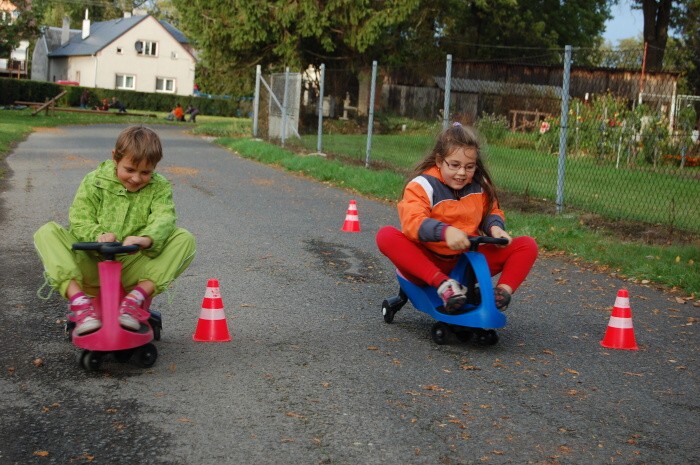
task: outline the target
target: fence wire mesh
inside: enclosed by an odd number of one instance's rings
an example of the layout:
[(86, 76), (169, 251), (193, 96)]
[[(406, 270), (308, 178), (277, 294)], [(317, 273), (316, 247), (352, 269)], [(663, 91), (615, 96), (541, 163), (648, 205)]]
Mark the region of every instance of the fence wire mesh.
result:
[[(678, 73), (644, 71), (642, 50), (600, 52), (572, 49), (569, 74), (565, 74), (567, 53), (548, 53), (526, 58), (474, 62), (448, 56), (434, 62), (392, 68), (379, 63), (377, 77), (373, 82), (370, 66), (353, 73), (343, 70), (309, 68), (298, 73), (300, 85), (286, 87), (295, 90), (295, 98), (286, 98), (278, 83), (273, 90), (278, 102), (298, 100), (298, 108), (287, 109), (290, 115), (296, 115), (296, 127), (287, 131), (286, 139), (280, 140), (279, 132), (270, 131), (271, 117), (270, 89), (262, 86), (256, 136), (311, 152), (320, 152), (352, 164), (368, 164), (373, 169), (388, 169), (406, 174), (430, 149), (445, 123), (456, 121), (474, 125), (483, 139), (487, 165), (500, 191), (555, 207), (559, 200), (563, 211), (574, 209), (594, 213), (611, 220), (627, 220), (700, 234), (700, 146), (698, 142), (698, 111), (700, 97), (677, 93)], [(375, 95), (372, 131), (368, 131), (369, 98), (373, 90)], [(563, 91), (568, 88), (566, 127), (562, 127)], [(577, 63), (602, 63), (610, 68), (577, 66)], [(278, 78), (263, 76), (268, 83)]]

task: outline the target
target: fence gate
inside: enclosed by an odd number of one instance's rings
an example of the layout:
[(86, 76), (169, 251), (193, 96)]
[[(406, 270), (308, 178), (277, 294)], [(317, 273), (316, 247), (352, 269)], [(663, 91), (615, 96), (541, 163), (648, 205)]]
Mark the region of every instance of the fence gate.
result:
[[(300, 137), (298, 132), (300, 111), (301, 79), (301, 73), (290, 73), (287, 68), (286, 73), (275, 73), (270, 75), (269, 84), (258, 71), (257, 77), (254, 118), (254, 135), (272, 139), (280, 139), (283, 146), (285, 140), (291, 136)], [(260, 115), (258, 111), (267, 112), (267, 127), (261, 127), (263, 134), (257, 134), (259, 120), (265, 120), (265, 115)], [(266, 91), (260, 91), (260, 83)]]

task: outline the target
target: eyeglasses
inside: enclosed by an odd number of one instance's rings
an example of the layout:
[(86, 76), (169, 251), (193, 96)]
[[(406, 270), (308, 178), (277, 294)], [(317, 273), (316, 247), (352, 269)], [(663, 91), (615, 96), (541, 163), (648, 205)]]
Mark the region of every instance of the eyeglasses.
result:
[(460, 163), (456, 162), (448, 162), (444, 159), (443, 162), (451, 171), (457, 172), (461, 170), (462, 168), (466, 172), (474, 172), (476, 169), (476, 164), (472, 165), (461, 165)]

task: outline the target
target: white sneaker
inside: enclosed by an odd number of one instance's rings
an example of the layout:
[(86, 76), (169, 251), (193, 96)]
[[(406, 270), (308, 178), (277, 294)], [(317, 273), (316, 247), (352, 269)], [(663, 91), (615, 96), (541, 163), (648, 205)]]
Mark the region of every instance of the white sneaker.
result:
[(438, 288), (438, 294), (442, 300), (444, 305), (444, 313), (451, 314), (460, 309), (467, 301), (466, 290), (460, 283), (453, 279), (448, 279), (441, 284)]

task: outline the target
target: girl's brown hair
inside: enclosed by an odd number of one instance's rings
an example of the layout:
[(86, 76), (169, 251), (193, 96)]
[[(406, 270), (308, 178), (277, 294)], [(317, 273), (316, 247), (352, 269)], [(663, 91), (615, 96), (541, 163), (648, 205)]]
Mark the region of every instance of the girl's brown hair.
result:
[(471, 126), (465, 126), (460, 123), (456, 122), (440, 133), (437, 137), (434, 146), (424, 159), (419, 162), (414, 168), (408, 179), (409, 182), (430, 168), (443, 162), (447, 156), (455, 150), (461, 148), (475, 148), (477, 153), (476, 168), (473, 179), (479, 183), (487, 196), (488, 202), (488, 208), (484, 213), (484, 219), (491, 211), (498, 200), (495, 188), (492, 182), (490, 175), (483, 162), (481, 151), (481, 145), (476, 131)]
[(155, 167), (162, 158), (162, 146), (159, 136), (152, 130), (146, 127), (139, 125), (125, 128), (118, 136), (113, 153), (114, 160), (118, 162), (126, 156), (131, 158), (136, 165), (140, 165), (143, 161)]

